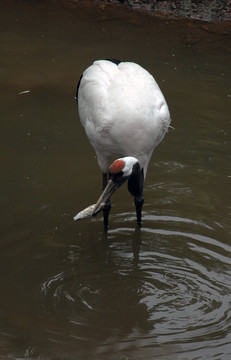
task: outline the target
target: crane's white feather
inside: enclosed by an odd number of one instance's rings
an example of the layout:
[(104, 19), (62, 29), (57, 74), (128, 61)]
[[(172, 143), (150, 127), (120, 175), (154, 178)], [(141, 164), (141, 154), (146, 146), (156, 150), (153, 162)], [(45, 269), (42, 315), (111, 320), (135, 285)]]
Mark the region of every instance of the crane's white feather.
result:
[(158, 85), (152, 76), (147, 71), (137, 64), (130, 62), (122, 62), (118, 64), (105, 60), (100, 60), (94, 62), (91, 66), (84, 71), (80, 84), (78, 98), (78, 106), (80, 118), (82, 124), (90, 141), (96, 152), (100, 168), (103, 172), (107, 172), (108, 167), (112, 159), (119, 156), (132, 156), (138, 159), (141, 165), (144, 169), (144, 176), (146, 176), (147, 167), (152, 153), (154, 149), (162, 140), (171, 122), (170, 116), (167, 104), (163, 95)]

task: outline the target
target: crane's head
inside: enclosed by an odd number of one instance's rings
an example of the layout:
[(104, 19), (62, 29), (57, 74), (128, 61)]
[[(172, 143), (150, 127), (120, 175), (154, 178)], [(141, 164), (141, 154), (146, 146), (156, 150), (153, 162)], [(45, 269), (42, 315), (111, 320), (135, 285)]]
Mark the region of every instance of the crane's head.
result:
[(120, 158), (114, 161), (109, 168), (109, 179), (108, 183), (96, 204), (93, 212), (93, 216), (97, 215), (104, 207), (106, 203), (110, 198), (113, 193), (128, 179), (128, 189), (133, 196), (137, 196), (142, 195), (144, 178), (143, 174), (143, 170), (140, 165), (139, 161), (135, 157), (126, 157)]

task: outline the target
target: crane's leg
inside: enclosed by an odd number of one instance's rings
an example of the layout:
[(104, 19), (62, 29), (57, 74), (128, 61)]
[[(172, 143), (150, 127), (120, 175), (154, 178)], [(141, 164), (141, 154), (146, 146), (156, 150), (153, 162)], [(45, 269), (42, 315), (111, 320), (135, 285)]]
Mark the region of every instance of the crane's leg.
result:
[(140, 227), (142, 222), (142, 208), (144, 201), (143, 193), (144, 181), (144, 176), (143, 167), (140, 172), (133, 175), (128, 181), (128, 189), (133, 196), (136, 209), (137, 221), (138, 226)]
[(136, 207), (136, 211), (137, 219), (138, 226), (141, 226), (142, 222), (142, 208), (144, 201), (143, 194), (139, 196), (134, 196), (134, 202)]
[[(109, 214), (111, 207), (111, 203), (109, 198), (106, 202), (106, 203), (103, 210), (104, 222), (104, 229), (107, 229), (108, 227), (108, 220)], [(107, 184), (107, 173), (103, 173), (103, 190), (104, 190)]]

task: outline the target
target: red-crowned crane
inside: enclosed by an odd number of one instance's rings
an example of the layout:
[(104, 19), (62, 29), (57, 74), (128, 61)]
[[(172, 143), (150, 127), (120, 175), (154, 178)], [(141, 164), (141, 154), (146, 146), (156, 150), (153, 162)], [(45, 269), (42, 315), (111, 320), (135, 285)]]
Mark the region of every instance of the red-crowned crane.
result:
[[(96, 153), (99, 166), (103, 174), (103, 192), (93, 209), (93, 216), (103, 209), (104, 227), (108, 228), (108, 215), (111, 207), (110, 196), (128, 179), (128, 190), (134, 198), (138, 225), (141, 225), (141, 213), (144, 200), (143, 195), (143, 187), (149, 161), (153, 151), (162, 140), (171, 122), (168, 106), (158, 85), (151, 74), (139, 65), (132, 62), (123, 62), (115, 59), (97, 60), (84, 71), (77, 86), (76, 98), (78, 105), (79, 116), (88, 138)], [(107, 172), (110, 177), (107, 184)], [(111, 165), (111, 160), (117, 158)]]

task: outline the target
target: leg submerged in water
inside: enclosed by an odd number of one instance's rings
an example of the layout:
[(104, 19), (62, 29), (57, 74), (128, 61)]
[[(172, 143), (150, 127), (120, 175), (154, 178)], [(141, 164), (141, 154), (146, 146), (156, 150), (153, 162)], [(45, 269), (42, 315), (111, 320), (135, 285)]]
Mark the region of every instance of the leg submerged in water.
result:
[[(105, 204), (103, 211), (104, 223), (104, 229), (107, 229), (108, 228), (109, 216), (110, 211), (111, 207), (111, 203), (110, 199), (108, 199)], [(107, 173), (103, 173), (103, 191), (107, 185)]]
[(142, 223), (142, 208), (144, 201), (143, 195), (142, 195), (138, 197), (134, 197), (134, 201), (136, 208), (137, 222), (140, 227)]

